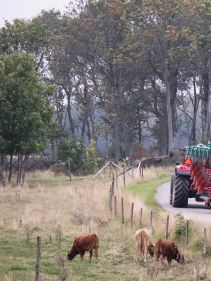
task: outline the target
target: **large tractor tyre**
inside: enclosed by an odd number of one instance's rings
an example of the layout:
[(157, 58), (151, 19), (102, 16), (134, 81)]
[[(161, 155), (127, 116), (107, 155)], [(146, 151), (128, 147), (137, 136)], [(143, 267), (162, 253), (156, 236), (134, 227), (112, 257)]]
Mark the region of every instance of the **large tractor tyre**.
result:
[(173, 184), (172, 201), (172, 205), (173, 207), (177, 207), (186, 208), (188, 205), (189, 184), (189, 180), (187, 177), (180, 175), (176, 175)]
[(173, 187), (176, 176), (174, 173), (171, 177), (170, 189), (169, 204), (172, 205), (173, 191)]

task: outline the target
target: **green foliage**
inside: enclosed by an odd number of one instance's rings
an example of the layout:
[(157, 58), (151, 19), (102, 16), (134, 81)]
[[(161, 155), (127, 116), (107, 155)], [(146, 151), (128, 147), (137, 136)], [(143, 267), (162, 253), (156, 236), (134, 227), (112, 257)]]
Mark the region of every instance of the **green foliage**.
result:
[(175, 221), (176, 219), (175, 228), (175, 238), (180, 241), (181, 241), (185, 238), (186, 234), (186, 221), (183, 215), (179, 213), (175, 215)]
[(84, 148), (81, 142), (73, 138), (62, 138), (62, 139), (58, 147), (58, 155), (60, 160), (65, 162), (67, 167), (72, 172), (79, 170), (84, 170), (84, 161), (83, 163), (84, 155)]
[(27, 54), (19, 53), (15, 52), (7, 56), (0, 57), (0, 140), (0, 150), (1, 154), (8, 154), (12, 155), (17, 154), (27, 154), (36, 153), (42, 151), (46, 146), (51, 133), (54, 127), (53, 116), (53, 110), (50, 103), (50, 97), (53, 92), (52, 86), (45, 84), (37, 72), (35, 66), (35, 62), (31, 56)]
[(86, 172), (94, 172), (94, 170), (97, 164), (96, 154), (95, 149), (95, 141), (93, 140), (91, 140), (89, 144), (86, 148), (85, 151), (84, 160), (84, 164)]

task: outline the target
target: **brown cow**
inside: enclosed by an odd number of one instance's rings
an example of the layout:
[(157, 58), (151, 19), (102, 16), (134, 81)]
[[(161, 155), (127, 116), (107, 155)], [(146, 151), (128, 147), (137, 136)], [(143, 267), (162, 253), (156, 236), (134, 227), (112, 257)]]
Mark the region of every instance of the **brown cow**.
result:
[(90, 259), (90, 263), (93, 253), (93, 249), (95, 254), (96, 260), (98, 256), (99, 239), (98, 236), (94, 233), (92, 234), (85, 236), (80, 236), (76, 238), (75, 239), (73, 244), (71, 248), (68, 252), (67, 257), (68, 260), (72, 260), (75, 256), (79, 254), (81, 258), (82, 261), (85, 253), (85, 251), (89, 251)]
[(184, 256), (180, 254), (178, 248), (174, 242), (175, 241), (167, 240), (163, 240), (159, 239), (156, 244), (155, 247), (155, 255), (157, 262), (161, 256), (161, 261), (164, 265), (163, 259), (167, 258), (168, 264), (170, 267), (172, 259), (176, 260), (178, 263), (183, 264), (184, 262)]
[(153, 258), (154, 254), (154, 247), (152, 242), (151, 235), (149, 230), (145, 228), (143, 228), (138, 230), (137, 230), (134, 236), (134, 239), (136, 243), (137, 252), (137, 256), (138, 260), (142, 254), (144, 258), (144, 262), (146, 262), (147, 254), (149, 253)]

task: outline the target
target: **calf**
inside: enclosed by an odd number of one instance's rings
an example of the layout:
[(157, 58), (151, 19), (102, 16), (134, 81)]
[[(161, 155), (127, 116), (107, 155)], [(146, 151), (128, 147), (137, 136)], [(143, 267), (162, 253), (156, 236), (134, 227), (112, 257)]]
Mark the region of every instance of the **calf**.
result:
[(95, 254), (96, 260), (98, 256), (99, 239), (98, 236), (94, 233), (92, 234), (85, 236), (80, 236), (76, 238), (75, 239), (73, 244), (71, 248), (68, 252), (67, 257), (68, 260), (73, 260), (74, 257), (79, 254), (81, 258), (82, 261), (85, 253), (85, 251), (89, 251), (90, 258), (90, 262), (93, 255), (93, 249)]
[(176, 260), (178, 263), (183, 264), (184, 262), (184, 256), (180, 254), (178, 248), (174, 242), (175, 241), (167, 240), (163, 240), (159, 239), (156, 244), (155, 247), (155, 255), (157, 262), (159, 259), (161, 255), (161, 262), (164, 263), (163, 260), (163, 259), (167, 258), (168, 264), (170, 267), (172, 259)]
[(154, 247), (152, 242), (151, 235), (149, 230), (145, 228), (143, 228), (138, 230), (137, 230), (134, 236), (134, 239), (136, 243), (137, 252), (137, 256), (138, 260), (142, 254), (144, 258), (144, 262), (146, 262), (147, 254), (149, 253), (153, 258), (154, 254)]

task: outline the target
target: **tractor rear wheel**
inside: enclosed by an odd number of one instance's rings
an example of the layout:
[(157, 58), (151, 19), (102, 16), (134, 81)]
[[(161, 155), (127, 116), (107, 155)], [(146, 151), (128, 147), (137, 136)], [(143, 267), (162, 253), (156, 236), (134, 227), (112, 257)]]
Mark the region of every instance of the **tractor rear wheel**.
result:
[(172, 205), (173, 207), (177, 207), (186, 208), (188, 205), (188, 200), (189, 188), (188, 190), (189, 184), (189, 180), (187, 177), (180, 175), (176, 175), (173, 184), (172, 201)]
[(170, 189), (169, 204), (172, 205), (173, 191), (173, 187), (176, 176), (174, 173), (171, 177)]

